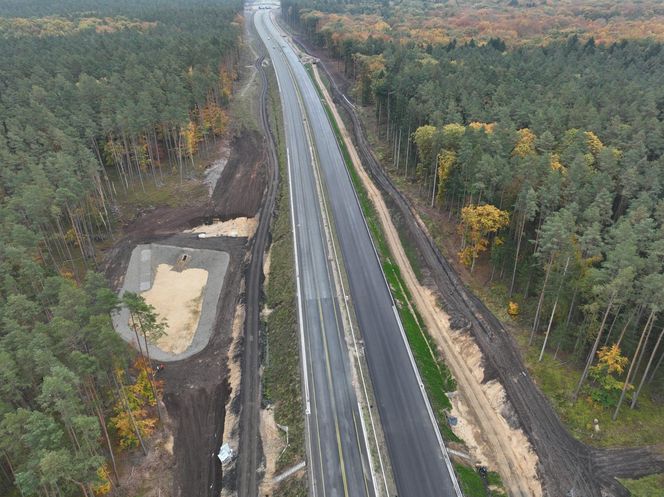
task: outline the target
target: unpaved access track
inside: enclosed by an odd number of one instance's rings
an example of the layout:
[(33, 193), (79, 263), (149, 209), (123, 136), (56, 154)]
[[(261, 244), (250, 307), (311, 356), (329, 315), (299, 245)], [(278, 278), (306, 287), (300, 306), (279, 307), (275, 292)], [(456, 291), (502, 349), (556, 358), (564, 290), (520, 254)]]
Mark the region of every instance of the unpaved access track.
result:
[[(437, 298), (448, 316), (451, 329), (469, 331), (483, 354), (484, 383), (497, 379), (505, 390), (506, 399), (515, 413), (510, 424), (521, 428), (534, 448), (539, 460), (538, 473), (545, 496), (556, 497), (569, 496), (599, 497), (606, 496), (627, 497), (630, 493), (614, 478), (619, 477), (637, 477), (652, 473), (664, 471), (664, 456), (661, 447), (604, 450), (592, 448), (573, 438), (563, 425), (550, 404), (528, 374), (513, 338), (507, 333), (498, 319), (463, 284), (454, 270), (438, 250), (409, 200), (397, 189), (371, 151), (360, 121), (351, 105), (337, 86), (331, 73), (321, 64), (323, 70), (331, 81), (334, 100), (347, 113), (352, 125), (352, 136), (365, 169), (384, 196), (394, 221), (412, 242)], [(481, 393), (472, 387), (467, 395), (476, 395), (478, 416), (490, 416), (481, 400)], [(456, 377), (462, 388), (474, 382), (464, 374)], [(500, 444), (499, 432), (489, 436), (490, 442)], [(515, 482), (507, 480), (518, 476), (503, 475), (511, 489)], [(510, 472), (519, 471), (519, 467), (508, 462)], [(430, 313), (425, 304), (419, 308), (425, 315)], [(527, 495), (528, 486), (521, 489), (517, 495)], [(456, 374), (458, 365), (450, 362), (450, 366)], [(450, 348), (446, 356), (454, 349), (454, 343), (446, 343)], [(321, 60), (325, 60), (325, 54), (315, 53)], [(491, 449), (499, 451), (506, 449), (498, 446)]]
[(123, 228), (123, 236), (105, 255), (104, 272), (116, 290), (120, 288), (128, 264), (131, 252), (136, 245), (155, 242), (171, 246), (222, 251), (228, 253), (230, 258), (217, 308), (216, 318), (209, 343), (201, 352), (185, 360), (169, 363), (157, 376), (165, 381), (163, 400), (173, 427), (175, 466), (170, 469), (173, 473), (172, 497), (219, 497), (222, 485), (222, 469), (216, 455), (224, 437), (225, 406), (231, 393), (228, 381), (228, 353), (232, 338), (231, 330), (235, 309), (243, 296), (239, 292), (246, 265), (246, 254), (249, 248), (247, 238), (221, 236), (199, 240), (194, 234), (183, 232), (213, 219), (228, 220), (238, 216), (251, 218), (257, 215), (268, 179), (265, 173), (263, 140), (257, 132), (245, 130), (232, 140), (230, 157), (219, 179), (211, 197), (194, 198), (185, 208), (160, 207), (139, 213), (133, 222)]
[(261, 401), (260, 378), (260, 317), (264, 263), (263, 258), (270, 241), (270, 227), (278, 189), (279, 173), (275, 140), (270, 128), (267, 110), (267, 97), (268, 85), (267, 78), (263, 65), (264, 56), (259, 56), (255, 63), (255, 68), (260, 74), (262, 85), (260, 97), (260, 122), (265, 138), (265, 152), (264, 163), (269, 172), (266, 192), (260, 212), (258, 228), (252, 242), (251, 259), (246, 276), (246, 311), (241, 383), (240, 445), (237, 466), (238, 497), (254, 497), (258, 490), (258, 468), (261, 455), (260, 415)]

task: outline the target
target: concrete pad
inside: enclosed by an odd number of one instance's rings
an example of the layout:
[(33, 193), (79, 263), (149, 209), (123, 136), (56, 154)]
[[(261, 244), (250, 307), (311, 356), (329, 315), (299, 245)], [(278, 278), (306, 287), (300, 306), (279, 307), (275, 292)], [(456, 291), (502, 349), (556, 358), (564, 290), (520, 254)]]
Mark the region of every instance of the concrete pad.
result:
[[(230, 258), (228, 253), (219, 251), (154, 244), (135, 246), (131, 256), (120, 295), (127, 291), (139, 293), (149, 290), (153, 284), (157, 266), (161, 264), (169, 264), (175, 271), (179, 267), (183, 267), (182, 256), (187, 255), (184, 267), (205, 269), (208, 273), (207, 283), (203, 291), (203, 298), (199, 320), (191, 344), (184, 352), (177, 354), (169, 353), (150, 343), (149, 352), (152, 359), (164, 362), (180, 360), (190, 357), (204, 349), (207, 345), (214, 331), (217, 306), (223, 285)], [(116, 330), (124, 340), (136, 346), (135, 332), (129, 327), (129, 312), (125, 307), (113, 314), (113, 323)]]

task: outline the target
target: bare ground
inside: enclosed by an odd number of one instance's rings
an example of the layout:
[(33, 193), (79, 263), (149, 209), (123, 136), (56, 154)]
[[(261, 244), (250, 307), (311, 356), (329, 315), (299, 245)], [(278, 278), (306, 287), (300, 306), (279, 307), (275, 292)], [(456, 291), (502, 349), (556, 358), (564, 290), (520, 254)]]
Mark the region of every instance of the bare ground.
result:
[[(231, 339), (231, 328), (245, 266), (245, 255), (248, 249), (247, 239), (221, 236), (207, 239), (200, 239), (182, 232), (214, 218), (228, 220), (238, 216), (251, 218), (256, 215), (262, 199), (265, 176), (261, 160), (264, 155), (262, 138), (254, 131), (241, 134), (232, 141), (232, 151), (211, 198), (206, 195), (190, 200), (185, 208), (159, 207), (144, 210), (122, 230), (122, 237), (105, 253), (102, 268), (114, 288), (120, 287), (133, 248), (138, 244), (158, 241), (165, 244), (224, 251), (230, 254), (230, 262), (217, 307), (217, 315), (212, 336), (206, 350), (188, 359), (170, 364), (158, 375), (165, 381), (163, 401), (173, 426), (173, 460), (164, 460), (163, 465), (167, 470), (160, 482), (162, 495), (177, 497), (219, 497), (222, 485), (222, 470), (216, 454), (222, 442), (225, 416), (225, 406), (232, 390), (229, 384), (228, 355)], [(169, 489), (164, 489), (167, 481), (172, 481)], [(146, 488), (152, 488), (152, 483), (146, 482)], [(154, 457), (152, 450), (146, 459)], [(170, 443), (167, 438), (165, 448)]]
[(146, 302), (154, 307), (158, 315), (166, 321), (166, 333), (155, 342), (162, 350), (175, 354), (183, 352), (188, 348), (192, 341), (200, 317), (203, 293), (207, 281), (208, 273), (205, 269), (191, 268), (180, 271), (173, 270), (173, 267), (167, 264), (159, 264), (152, 287), (142, 294)]

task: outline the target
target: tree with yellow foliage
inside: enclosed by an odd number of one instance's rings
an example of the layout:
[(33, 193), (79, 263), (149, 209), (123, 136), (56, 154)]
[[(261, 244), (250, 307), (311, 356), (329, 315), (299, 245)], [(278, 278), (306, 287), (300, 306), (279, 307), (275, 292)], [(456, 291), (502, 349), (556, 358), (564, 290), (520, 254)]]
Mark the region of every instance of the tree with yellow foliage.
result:
[[(597, 388), (593, 389), (591, 395), (592, 399), (602, 405), (607, 406), (614, 405), (618, 400), (624, 383), (616, 378), (623, 374), (625, 366), (629, 363), (629, 359), (621, 355), (621, 347), (616, 343), (611, 346), (607, 346), (601, 347), (597, 353), (598, 363), (590, 369), (589, 375), (597, 386)], [(629, 384), (628, 389), (634, 388)]]
[[(490, 204), (483, 205), (470, 205), (462, 209), (461, 218), (462, 221), (459, 227), (459, 231), (463, 238), (463, 248), (458, 254), (461, 262), (465, 265), (470, 267), (471, 274), (473, 272), (476, 260), (479, 254), (487, 250), (491, 242), (491, 238), (501, 229), (509, 225), (509, 212), (501, 210)], [(499, 237), (492, 240), (498, 244), (502, 243)]]
[(536, 135), (528, 128), (524, 128), (519, 130), (518, 131), (518, 140), (513, 150), (513, 155), (517, 157), (523, 158), (527, 156), (535, 154), (536, 151), (535, 146)]
[[(120, 447), (127, 449), (141, 446), (145, 452), (144, 438), (154, 433), (158, 419), (152, 414), (152, 408), (156, 406), (157, 401), (155, 397), (149, 375), (150, 365), (142, 358), (138, 358), (134, 366), (139, 369), (139, 375), (133, 385), (124, 385), (125, 373), (121, 370), (116, 371), (116, 381), (120, 395), (114, 407), (114, 415), (110, 420), (111, 424), (118, 432)], [(158, 393), (161, 388), (161, 382), (153, 382)]]
[(438, 155), (438, 187), (437, 198), (439, 202), (443, 202), (446, 184), (456, 160), (456, 153), (449, 150), (443, 150)]

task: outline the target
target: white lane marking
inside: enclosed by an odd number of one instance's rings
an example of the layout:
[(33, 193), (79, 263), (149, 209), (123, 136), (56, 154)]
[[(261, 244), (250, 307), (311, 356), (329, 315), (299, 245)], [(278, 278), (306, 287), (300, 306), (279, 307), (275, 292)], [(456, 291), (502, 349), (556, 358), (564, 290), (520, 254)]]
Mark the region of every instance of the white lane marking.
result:
[(443, 441), (437, 422), (426, 393), (424, 385), (418, 370), (404, 330), (396, 307), (393, 303), (392, 307), (395, 318), (398, 324), (401, 335), (409, 357), (412, 368), (416, 376), (420, 389), (421, 393), (427, 409), (429, 417), (433, 426), (443, 457), (449, 473), (456, 493), (458, 497), (463, 497), (446, 448)]
[(293, 197), (291, 164), (289, 148), (287, 146), (287, 159), (289, 183), (289, 196), (291, 211), (291, 221), (293, 228), (293, 240), (296, 275), (296, 280), (298, 303), (298, 321), (300, 332), (301, 349), (304, 377), (304, 384), (306, 408), (305, 411), (307, 416), (311, 414), (310, 403), (310, 396), (309, 392), (307, 360), (306, 349), (304, 339), (303, 313), (302, 311), (303, 305), (302, 301), (300, 277), (299, 261), (297, 239), (297, 229), (295, 221), (295, 213)]

